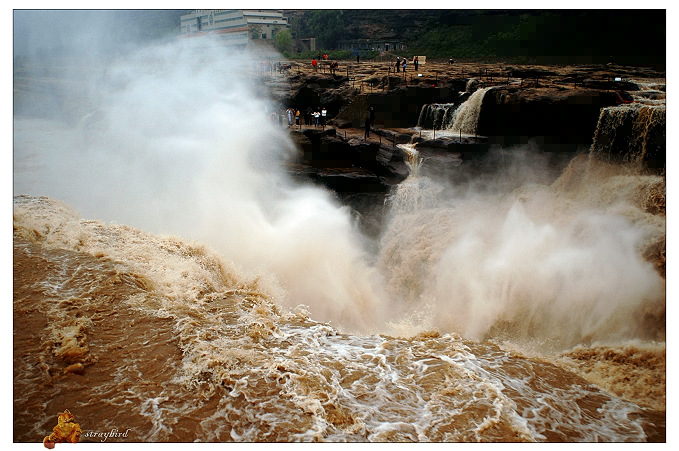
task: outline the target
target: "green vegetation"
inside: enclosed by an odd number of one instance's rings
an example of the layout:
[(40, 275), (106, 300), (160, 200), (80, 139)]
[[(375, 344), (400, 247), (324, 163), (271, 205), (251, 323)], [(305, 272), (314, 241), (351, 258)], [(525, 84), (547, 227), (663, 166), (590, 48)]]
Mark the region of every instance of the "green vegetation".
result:
[(345, 33), (344, 12), (341, 10), (312, 10), (308, 12), (307, 21), (308, 28), (312, 35), (316, 37), (317, 43), (320, 47), (327, 48), (335, 48), (340, 40), (344, 39)]
[(496, 59), (518, 62), (532, 62), (552, 64), (591, 63), (650, 64), (665, 64), (665, 18), (663, 11), (570, 10), (566, 11), (546, 11), (516, 12), (493, 14), (485, 12), (469, 18), (468, 25), (439, 25), (412, 42), (411, 49), (427, 49), (433, 57)]
[[(302, 60), (310, 60), (314, 58), (318, 58), (319, 55), (327, 54), (329, 60), (342, 60), (355, 59), (355, 56), (351, 50), (334, 50), (320, 49), (322, 50), (306, 51), (300, 53), (286, 52), (283, 53), (287, 59)], [(379, 54), (379, 51), (360, 50), (360, 58), (363, 60), (368, 60), (376, 58)]]
[(281, 53), (290, 53), (293, 48), (293, 40), (292, 35), (288, 29), (281, 29), (275, 34), (274, 40), (276, 47)]
[[(290, 30), (277, 30), (275, 42), (277, 48), (288, 58), (311, 59), (320, 51), (292, 54), (296, 38), (315, 38), (317, 49), (335, 59), (355, 59), (355, 53), (337, 50), (343, 41), (366, 39), (405, 43), (407, 47), (399, 56), (425, 55), (430, 58), (483, 61), (504, 61), (510, 63), (537, 63), (556, 64), (613, 62), (628, 65), (647, 65), (664, 66), (666, 62), (666, 10), (661, 10), (451, 10), (443, 9), (369, 10), (288, 10)], [(14, 15), (15, 40), (14, 47), (15, 56), (24, 56), (31, 52), (42, 52), (45, 56), (72, 53), (66, 42), (40, 42), (36, 44), (22, 37), (34, 28), (52, 17), (68, 16), (62, 23), (100, 23), (111, 30), (109, 40), (99, 43), (102, 51), (114, 52), (123, 51), (133, 43), (145, 42), (178, 35), (181, 15), (187, 10), (114, 10), (50, 11), (46, 14), (17, 10)], [(361, 60), (375, 59), (380, 53), (361, 51)], [(261, 38), (262, 30), (251, 26), (254, 38)]]
[(407, 55), (421, 54), (433, 58), (488, 61), (498, 60), (519, 63), (574, 64), (615, 62), (620, 64), (665, 66), (666, 57), (666, 10), (344, 10), (312, 10), (296, 16), (291, 22), (293, 34), (306, 37), (316, 37), (318, 46), (331, 49), (343, 40), (364, 39), (399, 40), (407, 43)]

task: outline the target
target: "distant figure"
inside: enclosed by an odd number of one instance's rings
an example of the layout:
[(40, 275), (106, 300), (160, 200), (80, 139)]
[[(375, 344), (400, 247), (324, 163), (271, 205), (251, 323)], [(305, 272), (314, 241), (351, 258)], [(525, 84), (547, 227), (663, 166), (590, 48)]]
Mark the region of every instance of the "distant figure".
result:
[(400, 57), (397, 56), (396, 61), (396, 72), (400, 72)]
[(418, 56), (415, 56), (414, 59), (414, 66), (416, 72), (418, 69), (419, 60)]
[(406, 72), (407, 60), (405, 57), (403, 60), (402, 67), (403, 73), (405, 73)]
[(296, 125), (300, 126), (300, 112), (297, 108), (295, 115)]
[(323, 107), (321, 113), (321, 122), (323, 127), (325, 127), (326, 123), (327, 113), (327, 111), (325, 107)]
[(292, 108), (288, 108), (287, 110), (288, 126), (292, 126), (293, 124), (293, 110)]
[(371, 122), (369, 118), (366, 118), (365, 123), (365, 130), (364, 139), (368, 139), (370, 135), (370, 130), (371, 126), (370, 122)]
[(316, 59), (314, 59), (316, 58), (312, 59), (312, 64), (314, 72), (316, 72), (317, 71), (318, 63)]
[(374, 125), (375, 115), (374, 107), (370, 105), (369, 110), (369, 121), (371, 126)]
[(313, 109), (312, 111), (311, 107), (308, 107), (305, 112), (305, 118), (304, 116), (305, 124), (305, 125), (309, 126), (312, 125)]
[(315, 122), (315, 126), (317, 127), (319, 126), (320, 112), (316, 109), (313, 114)]
[(454, 63), (454, 61), (451, 57), (449, 60), (449, 64), (453, 65), (452, 64)]
[(360, 63), (360, 54), (357, 54), (356, 59), (357, 63)]

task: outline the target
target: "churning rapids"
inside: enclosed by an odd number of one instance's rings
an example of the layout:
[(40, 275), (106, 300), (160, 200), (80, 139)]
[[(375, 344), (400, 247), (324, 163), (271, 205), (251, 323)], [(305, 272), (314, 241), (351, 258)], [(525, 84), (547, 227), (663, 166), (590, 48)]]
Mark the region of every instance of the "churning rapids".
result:
[[(249, 74), (249, 63), (206, 43), (184, 41), (151, 48), (87, 71), (75, 102), (88, 107), (76, 121), (57, 115), (16, 115), (14, 125), (14, 441), (38, 442), (52, 430), (58, 413), (69, 408), (84, 431), (130, 430), (125, 441), (606, 441), (665, 441), (665, 279), (648, 255), (665, 244), (664, 179), (583, 154), (575, 156), (556, 180), (541, 181), (540, 153), (520, 148), (504, 150), (492, 175), (455, 182), (427, 174), (427, 161), (414, 161), (413, 172), (389, 197), (384, 228), (380, 238), (362, 236), (351, 211), (322, 188), (291, 181), (282, 164), (295, 152), (284, 130), (268, 121), (266, 96)], [(654, 208), (662, 197), (663, 212)]]

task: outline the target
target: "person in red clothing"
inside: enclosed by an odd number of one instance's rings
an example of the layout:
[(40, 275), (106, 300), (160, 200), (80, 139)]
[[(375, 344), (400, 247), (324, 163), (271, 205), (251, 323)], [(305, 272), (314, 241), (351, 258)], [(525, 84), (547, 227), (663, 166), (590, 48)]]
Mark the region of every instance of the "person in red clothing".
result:
[(628, 93), (622, 90), (617, 90), (616, 93), (616, 105), (632, 103), (633, 101), (633, 97)]
[(313, 69), (316, 73), (317, 70), (317, 66), (318, 64), (316, 59), (314, 58), (313, 57), (312, 62)]

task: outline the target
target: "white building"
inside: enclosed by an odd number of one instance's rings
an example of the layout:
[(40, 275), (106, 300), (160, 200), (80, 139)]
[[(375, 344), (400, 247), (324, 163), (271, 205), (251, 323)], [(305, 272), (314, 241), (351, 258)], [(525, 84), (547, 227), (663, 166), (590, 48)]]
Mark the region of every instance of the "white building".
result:
[(245, 47), (250, 41), (263, 40), (272, 40), (277, 32), (282, 29), (289, 28), (287, 17), (283, 16), (283, 10), (195, 10), (188, 14), (181, 16), (180, 33), (184, 36), (200, 35), (209, 33), (223, 38), (226, 43)]

